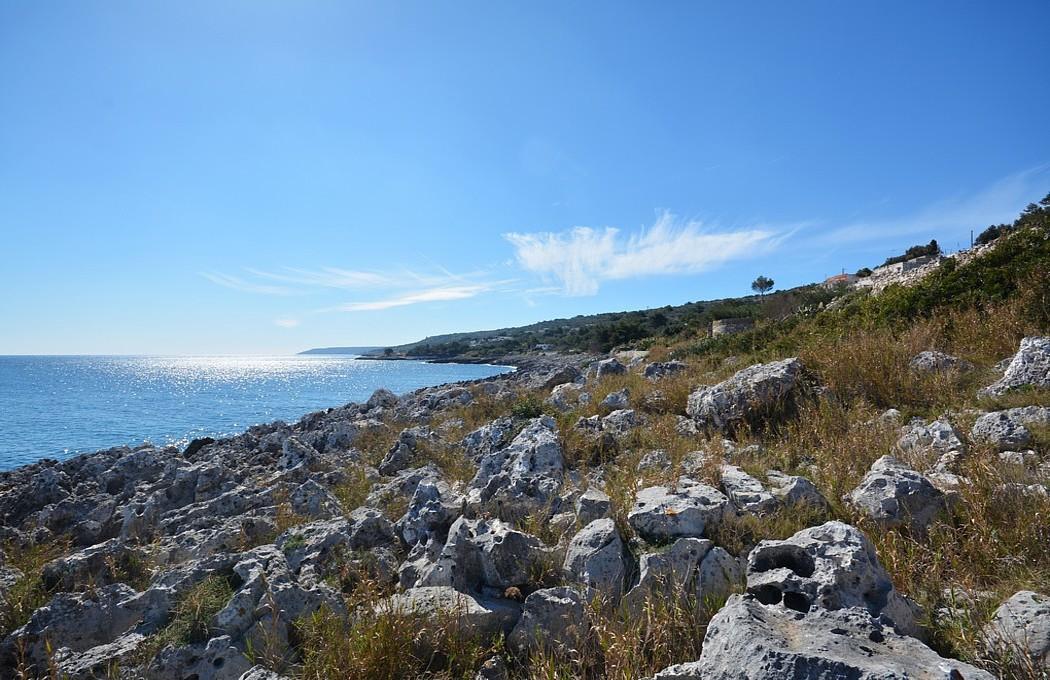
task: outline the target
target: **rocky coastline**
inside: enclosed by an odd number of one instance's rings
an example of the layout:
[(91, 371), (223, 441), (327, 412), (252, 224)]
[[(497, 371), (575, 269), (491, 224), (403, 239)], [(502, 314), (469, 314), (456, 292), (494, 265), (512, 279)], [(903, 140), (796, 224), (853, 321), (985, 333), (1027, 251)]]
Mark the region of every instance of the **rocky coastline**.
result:
[[(44, 460), (0, 475), (0, 599), (5, 605), (0, 649), (0, 678), (270, 679), (302, 676), (322, 651), (308, 645), (322, 620), (353, 628), (355, 622), (443, 620), (444, 634), (488, 648), (467, 673), (478, 678), (531, 677), (533, 660), (613, 654), (601, 642), (603, 615), (640, 621), (662, 607), (685, 613), (706, 629), (701, 649), (649, 674), (655, 679), (806, 678), (993, 678), (990, 671), (939, 654), (927, 627), (931, 614), (896, 586), (870, 535), (891, 529), (920, 539), (970, 482), (960, 464), (975, 446), (992, 446), (1006, 465), (1017, 458), (1031, 472), (1001, 493), (1045, 499), (1050, 467), (1032, 447), (1032, 429), (1050, 425), (1050, 407), (1030, 406), (975, 413), (972, 429), (961, 432), (953, 419), (905, 421), (888, 411), (877, 422), (897, 440), (844, 498), (830, 497), (805, 474), (749, 466), (748, 429), (793, 418), (803, 405), (834, 397), (798, 357), (741, 367), (719, 382), (695, 383), (687, 363), (627, 357), (498, 357), (518, 370), (482, 380), (427, 388), (400, 396), (379, 389), (367, 400), (305, 415), (299, 422), (258, 425), (233, 438), (196, 440), (184, 448), (120, 447), (62, 461)], [(991, 658), (1021, 654), (1038, 672), (1050, 672), (1050, 587), (996, 601), (979, 646)], [(1050, 337), (1029, 337), (981, 394), (1050, 387)], [(778, 513), (792, 515), (799, 529), (779, 538), (730, 539), (738, 526), (755, 526)], [(671, 437), (694, 446), (680, 455), (640, 445), (657, 423), (672, 423)], [(420, 633), (407, 656), (452, 669), (454, 661)], [(929, 351), (913, 358), (917, 372), (968, 370), (953, 357)], [(388, 677), (416, 677), (406, 661), (392, 658)], [(832, 518), (830, 506), (847, 508), (856, 524)], [(684, 384), (689, 396), (679, 408), (669, 395)], [(19, 569), (38, 553), (38, 574)], [(652, 385), (641, 398), (634, 384)], [(375, 595), (364, 606), (365, 583)], [(630, 484), (618, 482), (630, 466)]]

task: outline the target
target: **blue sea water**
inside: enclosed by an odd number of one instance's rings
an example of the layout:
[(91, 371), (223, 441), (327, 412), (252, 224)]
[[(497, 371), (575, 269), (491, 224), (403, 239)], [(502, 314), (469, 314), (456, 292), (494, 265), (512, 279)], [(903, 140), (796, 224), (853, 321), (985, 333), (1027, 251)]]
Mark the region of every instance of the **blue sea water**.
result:
[(413, 361), (368, 361), (346, 356), (190, 357), (46, 356), (0, 356), (0, 471), (46, 458), (64, 459), (79, 453), (151, 440), (154, 444), (184, 444), (194, 437), (233, 435), (252, 425), (280, 419), (292, 422), (309, 412), (366, 399), (377, 388), (384, 387), (399, 394), (426, 386), (491, 376), (512, 369), (491, 365), (435, 364)]

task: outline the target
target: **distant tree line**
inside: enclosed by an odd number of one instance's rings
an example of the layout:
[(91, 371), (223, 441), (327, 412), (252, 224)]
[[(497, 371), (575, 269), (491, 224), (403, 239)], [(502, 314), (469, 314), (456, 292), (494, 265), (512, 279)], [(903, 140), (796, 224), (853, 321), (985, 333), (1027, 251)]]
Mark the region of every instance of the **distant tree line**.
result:
[(942, 251), (935, 238), (925, 245), (919, 245), (913, 246), (907, 249), (904, 254), (886, 259), (882, 266), (903, 262), (919, 257), (940, 255)]

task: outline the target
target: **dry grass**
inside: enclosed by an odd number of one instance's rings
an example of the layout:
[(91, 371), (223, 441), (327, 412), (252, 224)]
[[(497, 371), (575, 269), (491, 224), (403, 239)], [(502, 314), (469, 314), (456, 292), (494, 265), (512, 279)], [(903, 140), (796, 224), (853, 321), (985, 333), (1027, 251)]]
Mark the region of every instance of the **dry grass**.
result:
[(43, 567), (49, 562), (68, 553), (70, 549), (70, 542), (65, 537), (28, 547), (21, 547), (10, 543), (5, 545), (3, 549), (7, 566), (18, 569), (23, 575), (0, 599), (0, 639), (6, 637), (9, 633), (27, 623), (33, 612), (46, 603), (53, 593), (45, 585), (42, 578)]
[(180, 598), (172, 613), (172, 619), (166, 626), (150, 637), (140, 646), (136, 653), (143, 663), (147, 663), (169, 644), (177, 646), (205, 642), (218, 632), (211, 628), (211, 621), (218, 612), (225, 607), (234, 593), (229, 580), (224, 576), (215, 574), (206, 578)]

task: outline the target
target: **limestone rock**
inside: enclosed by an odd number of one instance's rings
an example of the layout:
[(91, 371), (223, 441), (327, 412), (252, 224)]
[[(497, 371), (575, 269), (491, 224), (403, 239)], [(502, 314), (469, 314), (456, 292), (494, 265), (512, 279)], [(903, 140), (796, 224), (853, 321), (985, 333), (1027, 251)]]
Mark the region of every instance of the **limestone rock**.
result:
[(1010, 361), (1002, 378), (991, 385), (979, 391), (979, 396), (999, 396), (1013, 390), (1025, 387), (1046, 388), (1050, 387), (1050, 337), (1031, 336), (1022, 339), (1019, 350)]
[(599, 488), (591, 486), (576, 500), (576, 515), (580, 524), (585, 526), (595, 520), (607, 517), (611, 510), (611, 500), (607, 494)]
[(510, 633), (520, 616), (520, 608), (511, 601), (482, 597), (460, 592), (450, 587), (416, 587), (392, 596), (380, 604), (380, 608), (401, 614), (418, 615), (430, 620), (443, 613), (452, 616), (457, 632), (464, 637), (476, 636), (487, 640), (500, 633)]
[(586, 601), (580, 591), (571, 587), (556, 587), (537, 590), (526, 598), (520, 619), (509, 636), (508, 643), (511, 649), (519, 653), (543, 648), (565, 651), (583, 648), (589, 627), (586, 612)]
[(1032, 442), (1032, 436), (1026, 425), (1036, 424), (1042, 426), (1050, 425), (1050, 407), (1029, 406), (992, 412), (981, 416), (976, 420), (971, 433), (974, 440), (993, 444), (1001, 451), (1017, 450), (1030, 446)]
[(868, 680), (910, 679), (915, 680), (994, 680), (990, 674), (958, 661), (943, 658), (914, 638), (901, 635), (861, 608), (833, 610), (820, 609), (805, 615), (780, 607), (765, 606), (751, 596), (734, 595), (709, 624), (700, 661), (694, 667), (697, 675), (658, 675), (659, 678), (692, 677), (708, 680), (821, 680), (833, 678)]
[(656, 381), (680, 373), (686, 369), (686, 364), (679, 361), (662, 362), (650, 363), (644, 370), (643, 374), (646, 379)]
[(609, 518), (595, 520), (583, 528), (572, 538), (567, 549), (563, 567), (567, 575), (575, 581), (595, 590), (614, 600), (619, 597), (624, 586), (627, 570), (625, 547), (613, 520)]
[(752, 417), (769, 413), (789, 400), (800, 385), (803, 367), (797, 357), (766, 364), (757, 364), (738, 372), (726, 381), (713, 386), (699, 388), (689, 396), (686, 411), (696, 422), (699, 427), (721, 430), (731, 429)]
[(628, 514), (628, 522), (640, 536), (653, 543), (667, 542), (680, 537), (702, 537), (709, 525), (721, 523), (729, 509), (729, 499), (717, 490), (704, 484), (683, 484), (680, 479), (677, 490), (662, 486), (648, 487), (637, 492), (635, 503)]
[(915, 371), (931, 373), (953, 371), (966, 371), (973, 370), (974, 366), (969, 362), (939, 351), (927, 350), (916, 355), (909, 361), (909, 367)]
[(1009, 598), (996, 610), (990, 622), (985, 626), (983, 633), (985, 644), (990, 650), (1006, 656), (1012, 656), (1024, 662), (1031, 662), (1036, 668), (1050, 671), (1050, 597), (1030, 591), (1019, 591)]
[(766, 515), (776, 510), (780, 505), (778, 499), (765, 489), (759, 481), (740, 468), (729, 464), (723, 464), (720, 469), (722, 489), (731, 501), (740, 511), (756, 515)]
[(763, 540), (749, 553), (747, 571), (747, 591), (765, 605), (779, 605), (798, 612), (806, 613), (817, 609), (835, 610), (859, 606), (874, 616), (885, 615), (906, 635), (918, 632), (913, 606), (895, 590), (888, 574), (879, 563), (873, 545), (858, 529), (840, 522), (832, 521), (819, 526), (805, 529), (782, 541)]
[(609, 358), (598, 362), (595, 374), (597, 379), (600, 380), (608, 376), (621, 375), (627, 373), (627, 369), (617, 358)]
[(885, 527), (907, 526), (912, 532), (921, 533), (946, 506), (945, 495), (924, 476), (900, 463), (891, 456), (884, 456), (875, 462), (860, 484), (846, 498), (853, 506)]
[(600, 406), (611, 411), (629, 408), (629, 390), (626, 388), (623, 389), (610, 393), (600, 402)]
[(667, 549), (643, 554), (639, 560), (640, 573), (638, 582), (625, 597), (628, 609), (638, 615), (647, 601), (663, 601), (669, 598), (677, 598), (682, 606), (704, 606), (716, 602), (729, 594), (731, 588), (742, 581), (742, 571), (739, 563), (722, 548), (714, 546), (710, 540), (694, 538), (680, 538)]

